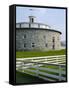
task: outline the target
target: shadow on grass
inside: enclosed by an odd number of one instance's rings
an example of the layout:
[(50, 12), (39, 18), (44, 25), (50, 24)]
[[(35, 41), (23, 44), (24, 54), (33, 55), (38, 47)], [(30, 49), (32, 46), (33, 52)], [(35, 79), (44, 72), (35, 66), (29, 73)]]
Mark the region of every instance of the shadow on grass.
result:
[[(30, 83), (41, 83), (46, 82), (46, 81), (37, 77), (27, 74), (16, 71), (16, 83), (25, 83), (23, 84)], [(47, 82), (48, 82), (48, 81), (47, 80)]]

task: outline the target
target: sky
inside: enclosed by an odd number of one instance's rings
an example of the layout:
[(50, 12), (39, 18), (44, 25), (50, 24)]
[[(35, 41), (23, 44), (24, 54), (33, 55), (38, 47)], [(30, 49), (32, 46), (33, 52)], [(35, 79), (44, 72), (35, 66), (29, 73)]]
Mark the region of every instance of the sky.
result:
[[(52, 27), (51, 28), (56, 30), (62, 32), (61, 37), (61, 41), (66, 41), (66, 10), (64, 9), (60, 9), (46, 8), (42, 8), (28, 7), (21, 7), (17, 6), (16, 9), (16, 23), (23, 22), (28, 22), (29, 20), (28, 16), (32, 16), (31, 15), (36, 17), (36, 21), (35, 22), (43, 23), (48, 25)], [(33, 10), (30, 10), (31, 9)]]

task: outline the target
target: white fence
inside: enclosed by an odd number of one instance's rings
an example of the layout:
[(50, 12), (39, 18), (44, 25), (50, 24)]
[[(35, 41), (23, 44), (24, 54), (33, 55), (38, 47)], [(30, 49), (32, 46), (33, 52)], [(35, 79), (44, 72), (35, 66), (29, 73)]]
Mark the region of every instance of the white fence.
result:
[(50, 56), (38, 57), (25, 58), (18, 58), (15, 60), (19, 61), (32, 62), (36, 62), (49, 63), (58, 64), (65, 65), (66, 61), (66, 56), (64, 55), (58, 55), (56, 56)]
[(60, 55), (58, 56), (53, 56), (41, 57), (27, 58), (19, 58), (15, 59), (17, 60), (16, 64), (16, 68), (18, 71), (26, 73), (31, 75), (36, 76), (45, 80), (52, 81), (65, 81), (66, 79), (66, 68), (65, 64), (66, 62), (65, 55)]

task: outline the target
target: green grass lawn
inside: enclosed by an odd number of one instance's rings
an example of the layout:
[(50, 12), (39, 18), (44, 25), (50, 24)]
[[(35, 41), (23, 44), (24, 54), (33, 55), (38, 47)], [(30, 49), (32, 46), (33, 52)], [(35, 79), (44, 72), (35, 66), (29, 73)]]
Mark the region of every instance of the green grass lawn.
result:
[[(66, 50), (64, 49), (62, 50), (55, 50), (42, 52), (40, 51), (17, 51), (16, 54), (16, 58), (23, 58), (34, 57), (47, 56), (61, 55), (66, 55)], [(19, 83), (30, 83), (41, 82), (45, 82), (41, 79), (40, 79), (37, 77), (32, 76), (28, 74), (17, 72), (16, 73), (16, 82)], [(44, 67), (52, 68), (53, 69), (54, 67), (57, 71), (58, 67), (56, 66), (49, 66), (45, 65), (47, 66), (40, 66), (42, 67), (46, 68)], [(43, 69), (43, 72), (46, 72), (50, 74), (53, 74), (53, 73), (53, 72), (44, 71)], [(24, 71), (27, 73), (31, 73), (33, 72)], [(34, 70), (34, 68), (29, 68), (32, 70)], [(55, 75), (57, 75), (57, 73), (54, 73)], [(63, 70), (63, 69), (62, 68), (62, 70)], [(64, 76), (64, 75), (63, 74), (63, 76)], [(49, 76), (49, 78), (50, 78), (50, 77)], [(51, 79), (52, 79), (52, 78), (51, 77)]]
[[(16, 81), (19, 82), (30, 83), (33, 82), (31, 83), (36, 82), (43, 82), (44, 80), (37, 77), (36, 78), (36, 72), (34, 72), (28, 71), (26, 68), (26, 71), (25, 69), (23, 73), (17, 72), (16, 75)], [(59, 76), (59, 74), (60, 73), (51, 71), (45, 70), (39, 70), (38, 72), (39, 74), (39, 71), (44, 72), (44, 73), (54, 75)], [(59, 68), (59, 66), (48, 65), (44, 65), (39, 67), (46, 68), (44, 67), (51, 69), (58, 70)], [(56, 78), (51, 77), (40, 74), (38, 75), (41, 76), (42, 76), (52, 80), (58, 81), (58, 79)], [(34, 68), (29, 68), (27, 69), (36, 71), (38, 69)], [(65, 68), (61, 68), (62, 71), (65, 71)], [(66, 73), (65, 75), (63, 74), (62, 74), (63, 77), (66, 77)], [(29, 75), (31, 74), (35, 75), (35, 76)], [(24, 74), (27, 73), (29, 74)]]
[(37, 77), (27, 74), (16, 71), (16, 83), (22, 83), (26, 84), (29, 83), (39, 83), (46, 82), (46, 81)]
[[(39, 66), (38, 74), (40, 72), (45, 72), (43, 73), (54, 75), (59, 76), (59, 72), (56, 72), (49, 70), (51, 71), (46, 70), (42, 70), (39, 68), (44, 68), (45, 69), (46, 68), (54, 70), (58, 70), (59, 71), (59, 66), (53, 65), (41, 65), (43, 66)], [(36, 75), (36, 72), (27, 71), (27, 69), (23, 72), (27, 72), (25, 73)], [(47, 76), (41, 75), (40, 73), (40, 76), (43, 76), (52, 80), (58, 80), (58, 79)], [(34, 68), (30, 67), (32, 68), (28, 68), (28, 69), (36, 71), (38, 69)], [(63, 68), (62, 66), (61, 71), (61, 72), (64, 71), (66, 71), (64, 66)], [(63, 77), (66, 77), (66, 74), (62, 74)]]
[(17, 51), (16, 54), (16, 58), (21, 58), (34, 57), (47, 56), (60, 55), (65, 55), (66, 54), (66, 50), (64, 49), (60, 50), (56, 50), (48, 51), (40, 52), (42, 51)]

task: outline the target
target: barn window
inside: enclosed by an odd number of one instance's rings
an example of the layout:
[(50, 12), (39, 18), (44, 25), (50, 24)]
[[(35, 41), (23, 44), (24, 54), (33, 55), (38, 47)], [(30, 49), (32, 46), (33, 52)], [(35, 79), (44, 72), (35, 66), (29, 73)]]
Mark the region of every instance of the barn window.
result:
[(26, 34), (25, 33), (24, 38), (26, 38)]
[(52, 42), (55, 42), (55, 37), (53, 37)]
[(26, 38), (26, 34), (24, 34), (22, 38), (25, 39)]
[(55, 45), (52, 46), (53, 50), (55, 49)]
[(26, 47), (26, 43), (24, 43), (24, 47)]
[(45, 47), (48, 47), (48, 44), (46, 42)]
[(35, 43), (32, 43), (32, 47), (35, 47)]

